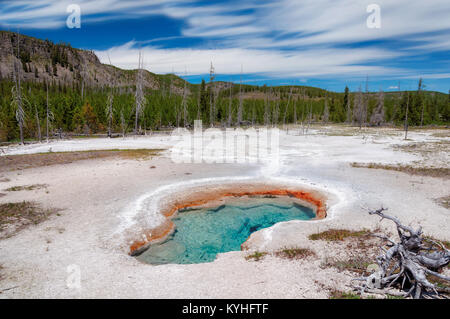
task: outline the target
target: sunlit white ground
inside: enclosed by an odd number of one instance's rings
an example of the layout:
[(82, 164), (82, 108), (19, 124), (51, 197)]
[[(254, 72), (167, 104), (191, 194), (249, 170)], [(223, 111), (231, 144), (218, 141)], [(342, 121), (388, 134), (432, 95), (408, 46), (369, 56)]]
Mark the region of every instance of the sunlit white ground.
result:
[[(258, 164), (174, 163), (168, 150), (160, 157), (142, 161), (117, 159), (104, 159), (80, 161), (69, 164), (35, 168), (0, 174), (10, 182), (0, 183), (0, 191), (12, 186), (36, 184), (48, 184), (49, 188), (32, 191), (11, 192), (0, 198), (1, 203), (28, 200), (35, 200), (48, 207), (62, 208), (61, 215), (27, 229), (8, 239), (0, 240), (0, 262), (4, 279), (0, 281), (0, 290), (11, 288), (0, 294), (1, 298), (36, 297), (66, 297), (229, 298), (327, 298), (327, 293), (316, 282), (323, 282), (343, 290), (351, 277), (345, 273), (338, 273), (332, 268), (320, 269), (320, 259), (337, 253), (328, 249), (325, 243), (308, 241), (309, 234), (335, 227), (353, 229), (383, 227), (392, 230), (392, 225), (367, 214), (367, 208), (389, 207), (389, 212), (408, 224), (421, 225), (426, 233), (444, 240), (450, 240), (450, 210), (436, 204), (434, 199), (449, 195), (450, 181), (445, 179), (408, 175), (400, 172), (350, 167), (351, 162), (366, 163), (407, 164), (424, 166), (449, 167), (448, 136), (436, 134), (446, 131), (424, 130), (410, 132), (406, 141), (401, 131), (387, 129), (358, 131), (352, 128), (329, 126), (310, 129), (307, 135), (299, 135), (300, 131), (296, 129), (281, 133), (279, 162), (269, 156)], [(124, 234), (140, 227), (142, 222), (142, 211), (147, 212), (145, 223), (156, 226), (163, 220), (157, 210), (165, 197), (195, 186), (205, 187), (219, 183), (239, 182), (244, 180), (311, 187), (330, 194), (329, 217), (319, 222), (291, 221), (254, 233), (249, 240), (250, 249), (268, 251), (287, 246), (310, 247), (320, 257), (313, 261), (290, 261), (269, 257), (257, 263), (245, 260), (246, 252), (233, 252), (222, 254), (212, 263), (192, 265), (172, 265), (152, 266), (141, 263), (127, 255), (128, 243)], [(168, 149), (175, 143), (170, 136), (158, 135), (109, 139), (104, 138), (72, 140), (3, 148), (3, 154), (26, 154), (48, 152), (112, 149), (149, 148)], [(405, 151), (395, 146), (426, 142), (435, 146), (430, 153)], [(80, 287), (74, 287), (73, 281), (80, 269)]]

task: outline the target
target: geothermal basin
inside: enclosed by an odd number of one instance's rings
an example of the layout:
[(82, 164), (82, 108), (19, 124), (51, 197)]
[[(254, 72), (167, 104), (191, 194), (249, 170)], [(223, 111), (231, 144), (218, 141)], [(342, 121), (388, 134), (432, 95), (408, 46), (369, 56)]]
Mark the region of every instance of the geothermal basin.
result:
[(189, 264), (211, 262), (215, 260), (217, 254), (232, 251), (238, 251), (245, 248), (245, 243), (252, 233), (272, 226), (280, 222), (299, 220), (304, 221), (321, 219), (326, 216), (323, 200), (323, 196), (303, 190), (295, 189), (282, 189), (269, 186), (253, 185), (241, 185), (230, 187), (206, 187), (207, 191), (193, 191), (189, 200), (180, 200), (168, 205), (160, 212), (167, 218), (160, 226), (147, 231), (144, 235), (144, 240), (134, 241), (130, 248), (131, 255), (135, 255), (139, 261), (155, 265), (164, 264)]

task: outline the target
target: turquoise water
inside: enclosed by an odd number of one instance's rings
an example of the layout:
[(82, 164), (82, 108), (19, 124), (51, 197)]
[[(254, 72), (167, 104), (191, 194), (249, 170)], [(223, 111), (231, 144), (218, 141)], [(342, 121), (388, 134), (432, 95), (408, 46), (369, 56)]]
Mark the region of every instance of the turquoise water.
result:
[(194, 209), (179, 211), (176, 218), (172, 219), (176, 226), (174, 233), (163, 243), (151, 245), (147, 250), (137, 257), (141, 261), (152, 264), (186, 264), (210, 262), (214, 260), (217, 254), (230, 251), (239, 251), (241, 246), (253, 232), (269, 227), (279, 222), (293, 220), (307, 220), (315, 217), (313, 210), (294, 203), (269, 203), (265, 202), (251, 206), (245, 205), (225, 205), (212, 209)]

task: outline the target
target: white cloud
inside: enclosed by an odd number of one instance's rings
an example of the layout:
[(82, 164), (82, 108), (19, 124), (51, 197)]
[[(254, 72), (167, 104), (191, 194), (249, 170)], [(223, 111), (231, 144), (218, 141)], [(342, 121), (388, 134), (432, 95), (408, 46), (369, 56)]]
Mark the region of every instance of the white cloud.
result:
[[(185, 67), (189, 69), (187, 75), (196, 75), (208, 73), (210, 62), (212, 61), (218, 74), (239, 74), (243, 64), (244, 73), (258, 73), (270, 75), (274, 77), (303, 77), (330, 75), (344, 75), (348, 74), (364, 76), (365, 74), (378, 75), (401, 71), (394, 69), (363, 65), (368, 61), (376, 59), (392, 59), (400, 57), (401, 53), (391, 52), (375, 49), (341, 49), (337, 50), (317, 49), (292, 52), (287, 52), (272, 50), (248, 49), (235, 48), (225, 49), (165, 49), (149, 46), (140, 49), (144, 56), (146, 68), (152, 72), (161, 73), (169, 73), (173, 68), (177, 73), (184, 74)], [(108, 54), (113, 64), (126, 69), (133, 69), (137, 67), (139, 49), (134, 46), (135, 42), (130, 42), (124, 45), (101, 51), (95, 51), (102, 62), (108, 63)]]
[[(82, 22), (103, 18), (97, 14), (111, 14), (113, 19), (124, 17), (138, 17), (153, 14), (161, 14), (172, 18), (183, 19), (185, 23), (178, 36), (198, 37), (213, 41), (217, 49), (212, 51), (206, 47), (210, 42), (203, 47), (188, 49), (165, 49), (148, 46), (143, 48), (149, 67), (153, 72), (162, 73), (170, 72), (173, 68), (182, 74), (186, 66), (191, 74), (206, 74), (210, 61), (214, 61), (218, 74), (235, 74), (240, 72), (240, 64), (244, 65), (246, 73), (261, 73), (276, 76), (304, 77), (342, 75), (375, 75), (415, 76), (416, 70), (381, 66), (388, 59), (392, 66), (400, 57), (405, 61), (409, 56), (450, 50), (450, 42), (448, 34), (450, 27), (450, 0), (419, 1), (415, 0), (376, 0), (381, 9), (381, 29), (368, 29), (366, 23), (367, 16), (366, 7), (374, 0), (276, 0), (268, 1), (250, 0), (244, 1), (232, 0), (226, 4), (200, 4), (195, 0), (141, 0), (131, 1), (109, 0), (78, 0), (82, 13)], [(0, 22), (13, 28), (20, 19), (20, 27), (54, 28), (63, 26), (67, 17), (66, 8), (73, 0), (18, 0), (14, 1), (3, 1), (0, 10)], [(126, 68), (135, 68), (137, 60), (137, 51), (131, 42), (122, 46), (111, 48), (109, 53), (114, 64)], [(372, 48), (344, 49), (346, 45), (367, 41), (402, 40), (402, 45), (394, 49), (382, 44)], [(425, 74), (437, 78), (447, 78), (448, 69), (438, 74)], [(105, 51), (98, 51), (101, 60), (106, 63)], [(149, 44), (151, 40), (140, 42)]]

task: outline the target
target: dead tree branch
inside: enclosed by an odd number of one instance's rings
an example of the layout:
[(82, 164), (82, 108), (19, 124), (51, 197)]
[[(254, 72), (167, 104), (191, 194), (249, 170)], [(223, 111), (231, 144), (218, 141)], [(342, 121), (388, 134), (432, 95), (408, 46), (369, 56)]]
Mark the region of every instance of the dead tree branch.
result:
[(374, 234), (373, 236), (377, 237), (383, 240), (384, 244), (381, 248), (382, 254), (377, 257), (378, 270), (366, 277), (355, 278), (354, 281), (360, 282), (360, 285), (353, 287), (362, 294), (367, 293), (383, 293), (386, 295), (393, 295), (392, 289), (396, 287), (397, 291), (396, 295), (400, 295), (404, 297), (423, 298), (445, 298), (441, 293), (450, 293), (450, 288), (434, 283), (433, 277), (445, 282), (450, 282), (450, 278), (442, 274), (440, 271), (450, 263), (450, 252), (443, 244), (432, 239), (424, 238), (421, 226), (417, 229), (402, 224), (398, 218), (391, 216), (385, 214), (386, 208), (382, 208), (374, 211), (369, 211), (369, 215), (376, 215), (380, 216), (382, 220), (386, 219), (395, 223), (397, 230), (399, 242), (382, 235)]

